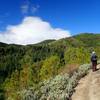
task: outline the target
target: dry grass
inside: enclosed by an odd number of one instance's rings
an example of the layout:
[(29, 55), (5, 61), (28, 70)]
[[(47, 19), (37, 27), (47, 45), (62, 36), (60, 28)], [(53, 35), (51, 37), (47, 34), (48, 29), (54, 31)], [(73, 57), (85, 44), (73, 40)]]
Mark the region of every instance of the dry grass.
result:
[(60, 69), (58, 73), (61, 74), (65, 74), (66, 73), (70, 74), (74, 72), (80, 65), (78, 64), (67, 64), (66, 66)]

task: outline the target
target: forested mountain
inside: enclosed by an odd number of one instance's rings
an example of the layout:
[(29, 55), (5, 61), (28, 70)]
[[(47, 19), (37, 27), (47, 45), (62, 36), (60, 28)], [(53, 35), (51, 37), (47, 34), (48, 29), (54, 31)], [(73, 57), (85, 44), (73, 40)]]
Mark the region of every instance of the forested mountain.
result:
[(60, 39), (61, 40), (47, 40), (37, 44), (24, 45), (26, 46), (12, 44), (0, 43), (0, 100), (6, 99), (8, 100), (12, 100), (9, 98), (13, 98), (15, 100), (20, 100), (20, 98), (17, 93), (17, 92), (30, 87), (36, 87), (40, 82), (51, 78), (52, 77), (54, 77), (59, 74), (63, 72), (62, 71), (65, 67), (66, 66), (70, 66), (72, 64), (76, 64), (80, 65), (86, 63), (90, 63), (90, 55), (93, 50), (95, 50), (99, 59), (100, 53), (100, 34), (84, 33), (85, 34), (80, 34), (72, 37)]

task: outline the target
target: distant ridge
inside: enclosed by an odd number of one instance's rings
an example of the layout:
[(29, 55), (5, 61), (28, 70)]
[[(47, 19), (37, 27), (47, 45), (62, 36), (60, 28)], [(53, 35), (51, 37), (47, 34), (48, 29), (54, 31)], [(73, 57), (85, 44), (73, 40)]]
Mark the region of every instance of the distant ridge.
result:
[[(65, 43), (69, 45), (70, 43), (73, 47), (75, 42), (76, 43), (79, 44), (76, 46), (80, 45), (84, 46), (82, 45), (87, 46), (96, 46), (94, 45), (99, 46), (100, 46), (100, 41), (99, 43), (100, 39), (100, 34), (98, 33), (99, 34), (89, 33), (81, 33), (79, 34), (78, 34), (74, 36), (66, 38), (64, 38), (57, 40), (53, 39), (45, 40), (35, 44), (27, 44), (30, 45), (44, 45), (42, 44), (46, 45), (44, 44), (50, 44), (61, 43), (62, 41), (62, 46), (65, 41), (67, 42)], [(8, 44), (6, 43), (0, 42), (0, 46), (4, 46)], [(11, 44), (14, 45), (20, 45), (18, 44)]]

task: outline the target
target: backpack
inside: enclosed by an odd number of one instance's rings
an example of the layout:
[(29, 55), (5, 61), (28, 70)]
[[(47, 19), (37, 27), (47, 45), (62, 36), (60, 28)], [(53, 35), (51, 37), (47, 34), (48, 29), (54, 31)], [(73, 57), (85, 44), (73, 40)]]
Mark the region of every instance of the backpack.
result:
[(92, 61), (96, 61), (97, 60), (97, 56), (96, 55), (92, 55), (91, 59)]

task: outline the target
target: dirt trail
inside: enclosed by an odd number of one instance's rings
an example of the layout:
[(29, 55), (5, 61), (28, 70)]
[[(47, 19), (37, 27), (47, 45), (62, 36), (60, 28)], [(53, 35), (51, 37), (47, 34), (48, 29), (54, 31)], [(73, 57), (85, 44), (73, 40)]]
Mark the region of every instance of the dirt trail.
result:
[(98, 70), (95, 72), (90, 71), (89, 74), (80, 80), (78, 85), (75, 89), (75, 92), (72, 96), (72, 100), (100, 100), (100, 65), (97, 66), (99, 70)]

